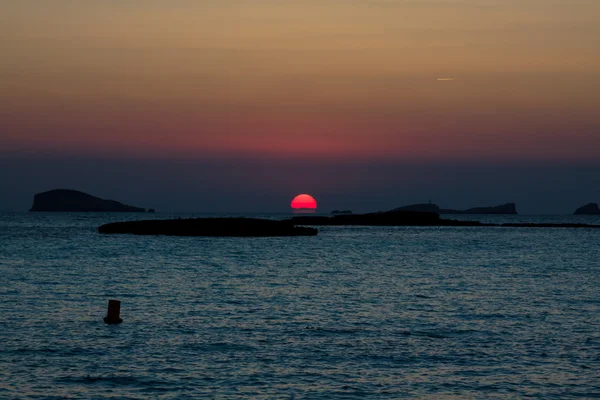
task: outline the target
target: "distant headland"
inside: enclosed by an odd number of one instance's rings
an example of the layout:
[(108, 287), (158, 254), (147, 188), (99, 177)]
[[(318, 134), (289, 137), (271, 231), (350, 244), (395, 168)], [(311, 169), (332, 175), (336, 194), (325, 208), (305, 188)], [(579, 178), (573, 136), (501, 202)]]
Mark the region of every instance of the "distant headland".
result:
[(574, 215), (600, 215), (600, 208), (597, 203), (590, 203), (578, 208), (574, 213)]
[(513, 215), (517, 215), (516, 204), (514, 203), (508, 203), (496, 206), (480, 207), (470, 208), (465, 210), (445, 209), (440, 208), (437, 204), (427, 203), (416, 204), (400, 207), (391, 211), (402, 211), (425, 212), (431, 212), (441, 214), (480, 214)]
[(57, 189), (39, 193), (34, 196), (33, 207), (28, 211), (33, 212), (146, 212), (146, 209), (128, 205), (112, 200), (107, 200), (96, 197), (80, 191), (65, 189)]

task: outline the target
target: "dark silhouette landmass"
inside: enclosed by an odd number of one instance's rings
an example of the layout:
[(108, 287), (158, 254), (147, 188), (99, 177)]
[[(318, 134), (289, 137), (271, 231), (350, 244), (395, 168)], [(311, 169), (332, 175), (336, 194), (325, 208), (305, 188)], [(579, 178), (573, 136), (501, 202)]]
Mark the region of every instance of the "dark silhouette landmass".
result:
[(465, 221), (441, 218), (439, 214), (426, 212), (412, 211), (391, 211), (375, 213), (348, 215), (338, 215), (330, 217), (324, 216), (302, 216), (294, 217), (290, 220), (295, 224), (311, 226), (421, 226), (454, 227), (501, 227), (526, 228), (600, 228), (600, 225), (571, 223), (508, 223), (498, 224), (484, 223), (477, 221)]
[(345, 215), (338, 215), (330, 217), (326, 216), (302, 216), (294, 217), (290, 220), (295, 224), (311, 226), (415, 226), (460, 227), (501, 227), (526, 228), (600, 228), (600, 225), (572, 223), (506, 223), (500, 224), (484, 223), (477, 221), (465, 221), (441, 218), (437, 213), (413, 211), (391, 211), (378, 213)]
[(574, 215), (600, 215), (600, 208), (597, 203), (590, 203), (578, 208), (574, 213)]
[(477, 207), (464, 210), (448, 209), (441, 209), (437, 204), (427, 203), (420, 204), (416, 204), (400, 207), (391, 211), (402, 211), (425, 212), (432, 212), (442, 214), (485, 214), (508, 215), (517, 215), (516, 204), (514, 203), (507, 203), (502, 205), (486, 207)]
[(154, 220), (131, 221), (111, 223), (103, 225), (98, 228), (99, 233), (108, 234), (164, 235), (177, 236), (204, 236), (247, 237), (298, 236), (314, 236), (318, 234), (318, 230), (314, 228), (296, 226), (289, 220), (282, 221), (250, 218), (191, 218), (189, 219)]
[(146, 210), (142, 208), (126, 205), (116, 201), (103, 199), (75, 190), (57, 189), (41, 193), (35, 194), (33, 205), (30, 211), (33, 212), (145, 212)]
[(489, 224), (485, 224), (478, 221), (464, 221), (445, 219), (440, 218), (439, 214), (432, 212), (406, 211), (389, 211), (387, 212), (382, 212), (363, 214), (324, 216), (299, 216), (291, 218), (292, 223), (300, 225), (347, 226), (353, 225), (356, 226), (489, 226)]
[(209, 218), (162, 220), (149, 220), (109, 223), (98, 228), (99, 233), (108, 234), (164, 235), (179, 236), (223, 236), (246, 237), (279, 236), (313, 236), (318, 234), (318, 230), (306, 226), (413, 226), (436, 227), (501, 227), (524, 228), (600, 228), (600, 225), (565, 223), (567, 224), (541, 223), (516, 223), (490, 224), (477, 221), (465, 221), (440, 218), (439, 214), (435, 213), (408, 211), (392, 211), (364, 214), (358, 214), (327, 216), (298, 216), (282, 221), (248, 218)]

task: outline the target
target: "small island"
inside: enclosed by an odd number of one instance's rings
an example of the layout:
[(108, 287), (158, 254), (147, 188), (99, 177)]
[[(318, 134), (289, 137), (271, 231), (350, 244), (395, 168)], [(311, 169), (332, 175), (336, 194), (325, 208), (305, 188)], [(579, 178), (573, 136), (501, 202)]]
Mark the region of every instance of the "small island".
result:
[(574, 213), (574, 215), (600, 215), (600, 208), (598, 204), (596, 203), (590, 203), (578, 208)]
[(146, 212), (145, 208), (141, 208), (123, 204), (117, 201), (111, 200), (105, 200), (80, 191), (64, 189), (57, 189), (36, 194), (30, 212)]
[(149, 220), (118, 222), (106, 224), (99, 227), (98, 232), (104, 234), (164, 235), (175, 236), (200, 236), (223, 237), (271, 237), (294, 236), (314, 236), (318, 234), (318, 230), (314, 228), (296, 226), (291, 220), (282, 221), (250, 218), (190, 218), (188, 219)]

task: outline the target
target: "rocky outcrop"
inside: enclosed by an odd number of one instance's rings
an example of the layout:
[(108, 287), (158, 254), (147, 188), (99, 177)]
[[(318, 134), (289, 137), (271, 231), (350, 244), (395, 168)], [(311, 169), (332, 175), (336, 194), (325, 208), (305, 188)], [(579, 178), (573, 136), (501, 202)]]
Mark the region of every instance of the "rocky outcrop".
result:
[(600, 208), (597, 203), (590, 203), (578, 208), (574, 213), (574, 215), (600, 215)]
[(30, 211), (47, 212), (146, 212), (144, 208), (129, 206), (113, 200), (106, 200), (75, 190), (57, 189), (41, 193), (35, 194), (33, 205)]
[(111, 223), (98, 227), (99, 233), (108, 234), (164, 235), (177, 236), (201, 236), (224, 237), (265, 237), (288, 236), (314, 236), (318, 234), (318, 230), (313, 228), (295, 226), (290, 220), (282, 221), (248, 218), (199, 218), (195, 219), (155, 220), (132, 221)]

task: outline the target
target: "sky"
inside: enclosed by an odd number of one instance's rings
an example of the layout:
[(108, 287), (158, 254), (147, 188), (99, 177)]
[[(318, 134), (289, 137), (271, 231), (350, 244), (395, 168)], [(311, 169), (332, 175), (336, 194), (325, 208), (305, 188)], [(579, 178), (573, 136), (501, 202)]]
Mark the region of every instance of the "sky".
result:
[(27, 210), (34, 193), (55, 188), (70, 188), (165, 211), (285, 211), (295, 194), (308, 192), (318, 200), (320, 209), (349, 208), (368, 212), (431, 200), (444, 207), (463, 208), (514, 201), (526, 213), (567, 213), (589, 201), (600, 202), (600, 4), (598, 0), (129, 0), (3, 0), (0, 23), (0, 210)]

